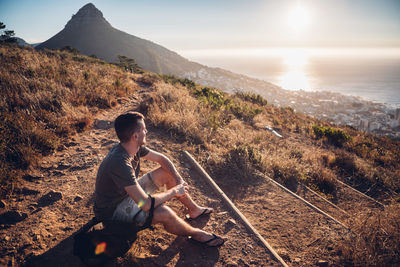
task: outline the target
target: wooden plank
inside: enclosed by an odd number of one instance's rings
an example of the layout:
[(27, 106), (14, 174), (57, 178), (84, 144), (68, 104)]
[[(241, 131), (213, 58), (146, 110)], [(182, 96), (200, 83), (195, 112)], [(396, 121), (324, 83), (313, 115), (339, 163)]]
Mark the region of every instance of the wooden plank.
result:
[(314, 191), (310, 188), (303, 184), (300, 183), (298, 184), (302, 186), (311, 193), (323, 200), (330, 205), (337, 209), (343, 213), (347, 216), (350, 217), (350, 216), (347, 212), (340, 208), (336, 205), (323, 197), (319, 194)]
[(385, 206), (384, 205), (371, 197), (361, 192), (349, 185), (343, 182), (338, 179), (336, 179), (337, 181), (338, 182), (344, 186), (352, 190), (362, 196), (368, 199), (382, 207), (384, 210)]
[(247, 229), (259, 239), (263, 245), (273, 256), (276, 260), (280, 262), (283, 266), (287, 267), (288, 266), (284, 261), (268, 242), (263, 238), (247, 219), (234, 204), (226, 195), (220, 188), (207, 173), (187, 151), (183, 151), (185, 156), (189, 162), (196, 170), (208, 183), (214, 190), (217, 194), (221, 196), (225, 203), (242, 221)]
[(271, 178), (267, 176), (263, 176), (265, 177), (270, 181), (275, 184), (282, 189), (296, 198), (304, 202), (305, 204), (319, 213), (323, 215), (337, 223), (347, 229), (350, 230), (349, 227), (348, 227), (330, 215), (321, 210), (317, 207), (307, 201), (298, 195), (294, 193), (290, 190), (282, 185)]

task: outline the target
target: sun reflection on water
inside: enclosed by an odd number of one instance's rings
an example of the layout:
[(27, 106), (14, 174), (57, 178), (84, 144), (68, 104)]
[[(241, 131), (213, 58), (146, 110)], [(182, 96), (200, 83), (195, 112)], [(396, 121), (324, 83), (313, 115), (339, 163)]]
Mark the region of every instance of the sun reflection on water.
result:
[(285, 89), (290, 90), (301, 90), (299, 89), (308, 90), (311, 88), (311, 79), (307, 71), (309, 60), (309, 56), (307, 51), (303, 50), (289, 51), (283, 55), (282, 62), (284, 66), (284, 71), (282, 75), (278, 79), (278, 85)]

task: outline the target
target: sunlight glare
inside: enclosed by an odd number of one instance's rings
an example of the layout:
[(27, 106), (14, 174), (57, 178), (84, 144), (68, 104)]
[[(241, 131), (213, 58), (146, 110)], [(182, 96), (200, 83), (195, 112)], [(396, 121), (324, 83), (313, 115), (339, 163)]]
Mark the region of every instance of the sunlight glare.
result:
[(298, 5), (290, 11), (288, 18), (288, 24), (290, 28), (294, 31), (298, 33), (300, 32), (304, 32), (308, 27), (310, 22), (310, 15), (308, 9), (302, 6)]
[(302, 89), (305, 90), (309, 90), (311, 85), (309, 75), (308, 77), (306, 66), (307, 68), (309, 53), (305, 50), (294, 50), (296, 51), (287, 52), (283, 57), (282, 61), (285, 66), (286, 71), (279, 78), (278, 84), (283, 88), (289, 90), (298, 90)]

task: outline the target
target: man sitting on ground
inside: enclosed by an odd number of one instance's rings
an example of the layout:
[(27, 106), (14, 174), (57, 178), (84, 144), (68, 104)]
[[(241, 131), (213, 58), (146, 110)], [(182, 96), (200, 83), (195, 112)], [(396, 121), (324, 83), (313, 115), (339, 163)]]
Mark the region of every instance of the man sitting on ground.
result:
[[(174, 211), (163, 203), (175, 197), (188, 209), (187, 219), (191, 220), (196, 219), (203, 215), (210, 214), (213, 210), (212, 208), (202, 207), (195, 203), (187, 192), (188, 186), (169, 159), (164, 155), (145, 147), (147, 130), (145, 124), (143, 115), (136, 112), (119, 115), (115, 121), (115, 129), (120, 142), (112, 148), (99, 167), (96, 179), (94, 212), (98, 219), (127, 222), (132, 222), (141, 227), (148, 217), (151, 204), (150, 195), (165, 184), (168, 190), (151, 195), (155, 200), (152, 224), (162, 223), (167, 232), (177, 235), (190, 237), (193, 241), (210, 246), (221, 246), (225, 240), (216, 235), (191, 226), (176, 215)], [(142, 158), (159, 163), (160, 167), (138, 178), (140, 163), (140, 158)]]

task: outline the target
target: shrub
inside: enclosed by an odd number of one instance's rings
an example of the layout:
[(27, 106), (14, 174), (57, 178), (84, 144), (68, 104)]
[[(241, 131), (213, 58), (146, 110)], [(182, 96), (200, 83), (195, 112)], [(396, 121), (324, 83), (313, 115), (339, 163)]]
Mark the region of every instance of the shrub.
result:
[(223, 92), (217, 89), (206, 87), (201, 88), (195, 89), (193, 93), (198, 99), (214, 109), (219, 110), (226, 108), (232, 103), (231, 99), (227, 98)]
[(254, 104), (259, 104), (257, 105), (263, 106), (267, 105), (268, 101), (261, 96), (261, 95), (253, 93), (245, 92), (236, 92), (235, 95), (244, 100), (250, 102)]
[(321, 126), (313, 125), (312, 128), (317, 139), (325, 138), (329, 141), (328, 142), (336, 146), (340, 147), (345, 143), (351, 140), (351, 136), (344, 132), (343, 130), (334, 128)]
[(245, 181), (247, 180), (256, 174), (255, 171), (262, 168), (262, 158), (256, 147), (249, 145), (239, 145), (229, 150), (226, 159), (226, 167), (234, 174), (234, 178), (241, 181)]
[(272, 172), (273, 178), (290, 189), (290, 190), (295, 192), (297, 190), (298, 180), (299, 180), (301, 176), (295, 165), (290, 162), (279, 162), (277, 161), (272, 164)]
[(246, 103), (234, 103), (229, 106), (229, 110), (239, 119), (241, 119), (247, 122), (251, 122), (255, 116), (261, 113), (262, 111), (262, 109), (257, 107), (255, 108), (254, 108), (250, 106)]
[(173, 85), (178, 84), (179, 84), (187, 88), (192, 90), (196, 88), (196, 84), (192, 81), (186, 78), (183, 79), (181, 78), (176, 77), (172, 75), (168, 75), (164, 74), (165, 75), (161, 75), (161, 77), (163, 80), (165, 82)]
[(334, 174), (332, 171), (323, 167), (318, 166), (318, 167), (313, 168), (306, 174), (302, 176), (302, 179), (304, 183), (308, 185), (315, 190), (320, 192), (324, 194), (329, 198), (331, 199), (335, 198), (336, 194), (336, 184), (335, 182), (336, 178)]

